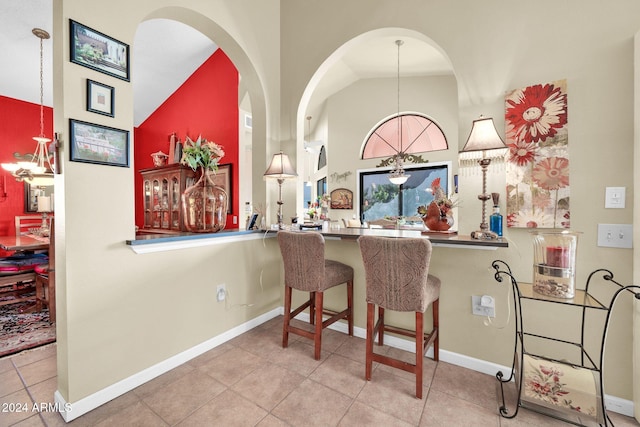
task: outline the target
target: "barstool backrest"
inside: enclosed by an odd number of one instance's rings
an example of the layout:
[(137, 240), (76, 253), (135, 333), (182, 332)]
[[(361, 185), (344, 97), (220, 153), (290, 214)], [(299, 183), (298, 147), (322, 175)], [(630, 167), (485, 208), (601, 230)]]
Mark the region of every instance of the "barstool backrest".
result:
[(319, 232), (305, 231), (278, 231), (277, 236), (284, 264), (285, 281), (285, 285), (301, 291), (312, 292), (324, 289), (325, 275), (325, 242), (323, 237)]
[(364, 264), (366, 287), (366, 301), (394, 311), (416, 311), (424, 312), (432, 301), (438, 298), (440, 288), (432, 289), (428, 284), (428, 276), (432, 248), (430, 240), (421, 238), (393, 238), (374, 236), (361, 236), (358, 240)]

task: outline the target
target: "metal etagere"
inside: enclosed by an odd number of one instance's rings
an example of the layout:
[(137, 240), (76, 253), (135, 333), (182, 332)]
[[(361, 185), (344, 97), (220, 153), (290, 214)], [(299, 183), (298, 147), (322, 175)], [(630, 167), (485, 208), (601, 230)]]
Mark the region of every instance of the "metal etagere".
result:
[[(495, 271), (494, 277), (497, 282), (510, 281), (515, 314), (515, 332), (514, 353), (511, 372), (507, 379), (501, 370), (496, 374), (500, 387), (502, 402), (499, 413), (505, 418), (514, 418), (522, 407), (577, 425), (613, 425), (606, 412), (603, 371), (607, 334), (612, 310), (619, 296), (626, 294), (640, 300), (640, 285), (623, 285), (616, 281), (612, 272), (606, 269), (597, 269), (588, 276), (584, 290), (576, 290), (574, 297), (569, 299), (553, 297), (535, 293), (531, 284), (518, 283), (507, 263), (501, 260), (495, 260), (491, 263)], [(533, 301), (532, 304), (545, 303), (562, 304), (570, 310), (576, 310), (576, 320), (580, 319), (580, 341), (571, 341), (529, 332), (523, 326), (523, 301)], [(602, 328), (602, 336), (596, 351), (585, 342), (586, 334), (585, 324), (594, 322), (589, 313), (600, 313), (595, 322)], [(505, 385), (515, 383), (517, 398), (514, 408), (509, 409), (505, 397)], [(559, 349), (560, 356), (550, 356), (546, 349)], [(593, 407), (576, 403), (576, 396), (582, 402), (593, 402)], [(579, 386), (572, 388), (571, 381)], [(591, 292), (597, 290), (598, 298)], [(530, 304), (525, 304), (529, 310)]]

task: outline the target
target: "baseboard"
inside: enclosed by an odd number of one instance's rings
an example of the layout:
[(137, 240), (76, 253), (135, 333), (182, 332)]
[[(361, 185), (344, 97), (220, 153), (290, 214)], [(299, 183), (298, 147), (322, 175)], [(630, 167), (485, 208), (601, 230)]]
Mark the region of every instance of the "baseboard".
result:
[(229, 330), (215, 337), (167, 359), (159, 363), (73, 403), (67, 403), (59, 391), (55, 391), (54, 398), (58, 408), (62, 408), (60, 412), (65, 422), (69, 422), (112, 400), (161, 375), (220, 345), (283, 313), (283, 307), (278, 307), (243, 324)]
[[(64, 420), (69, 422), (83, 415), (117, 397), (126, 393), (143, 384), (240, 335), (273, 318), (283, 314), (283, 307), (279, 307), (187, 350), (101, 390), (74, 403), (67, 403), (58, 390), (53, 396)], [(500, 370), (507, 376), (511, 373), (511, 368), (449, 351), (440, 349), (440, 360), (449, 363), (489, 375), (494, 375)], [(605, 404), (608, 410), (630, 417), (634, 417), (634, 402), (609, 395), (605, 395)], [(385, 336), (385, 343), (389, 346), (411, 352), (415, 351), (415, 342), (392, 336)], [(329, 328), (344, 333), (348, 333), (347, 324), (340, 322), (333, 323)], [(366, 329), (354, 326), (354, 336), (366, 339)], [(308, 323), (309, 319), (308, 313), (302, 313), (295, 318)], [(430, 347), (427, 353), (427, 357), (433, 357), (433, 351)]]

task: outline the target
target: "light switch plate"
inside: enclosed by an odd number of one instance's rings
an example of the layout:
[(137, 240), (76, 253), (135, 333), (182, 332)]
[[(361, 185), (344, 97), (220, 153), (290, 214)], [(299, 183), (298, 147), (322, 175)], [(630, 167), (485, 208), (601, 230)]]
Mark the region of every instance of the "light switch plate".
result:
[(598, 246), (602, 247), (623, 248), (632, 248), (632, 243), (633, 233), (631, 224), (598, 224)]
[(625, 208), (626, 187), (606, 187), (605, 196), (605, 208)]

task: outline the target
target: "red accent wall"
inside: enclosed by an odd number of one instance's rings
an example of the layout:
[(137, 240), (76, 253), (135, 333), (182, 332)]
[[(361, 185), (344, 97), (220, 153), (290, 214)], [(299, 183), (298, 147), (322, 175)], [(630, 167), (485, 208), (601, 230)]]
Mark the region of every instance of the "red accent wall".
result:
[[(184, 142), (186, 135), (195, 140), (199, 135), (224, 147), (225, 155), (221, 160), (221, 164), (232, 164), (232, 215), (239, 215), (238, 127), (239, 123), (238, 96), (238, 71), (223, 51), (218, 49), (155, 111), (138, 127), (134, 131), (134, 141), (135, 189), (136, 225), (142, 228), (143, 224), (142, 187), (142, 178), (138, 170), (154, 167), (150, 154), (160, 151), (169, 154), (169, 136), (175, 132), (180, 140)], [(233, 225), (231, 215), (227, 217), (227, 228), (237, 228)]]
[[(40, 134), (40, 105), (27, 102), (7, 97), (0, 96), (0, 163), (16, 161), (12, 153), (17, 152), (22, 155), (34, 152), (37, 144), (32, 138)], [(0, 167), (0, 235), (15, 235), (14, 216), (25, 215), (24, 208), (24, 183), (16, 181), (8, 172)], [(53, 110), (49, 107), (44, 107), (44, 132), (47, 137), (53, 138)], [(6, 191), (7, 195), (6, 200), (1, 196)]]

